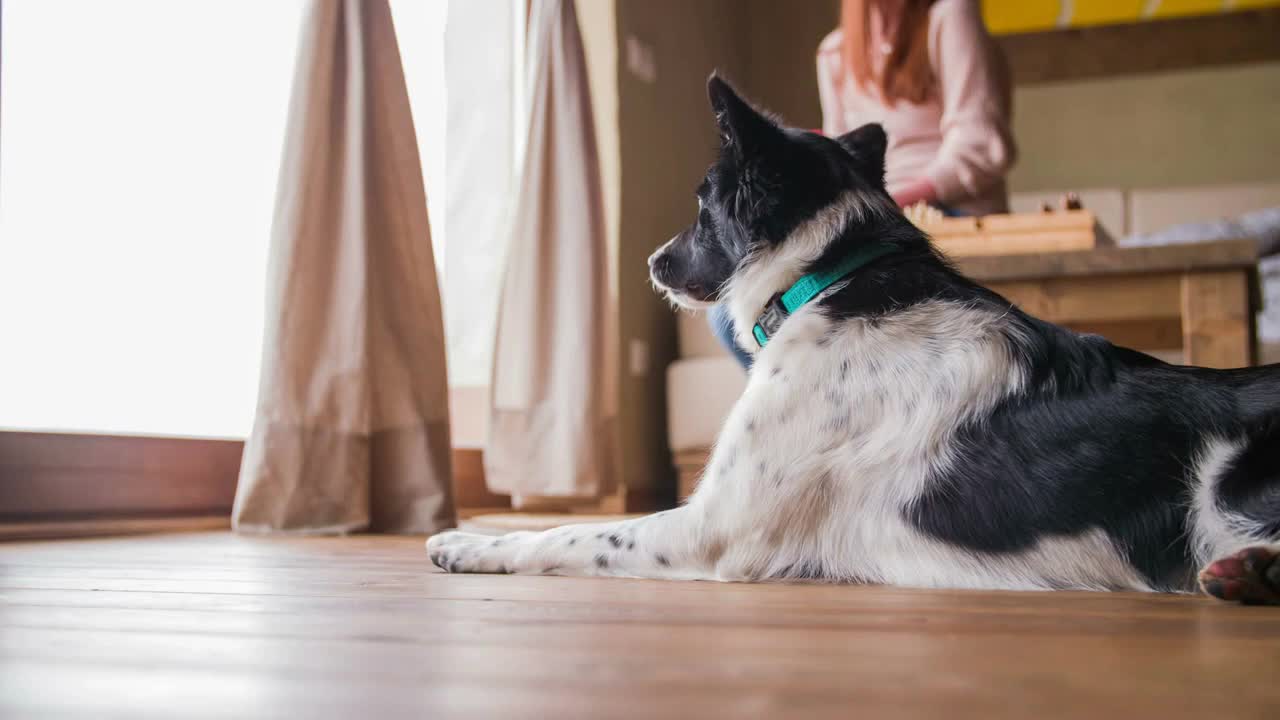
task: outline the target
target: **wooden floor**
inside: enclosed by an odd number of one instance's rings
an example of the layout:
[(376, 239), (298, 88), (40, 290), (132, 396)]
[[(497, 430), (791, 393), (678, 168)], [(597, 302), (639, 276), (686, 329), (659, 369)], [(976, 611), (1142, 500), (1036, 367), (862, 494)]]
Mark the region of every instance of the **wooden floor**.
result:
[(0, 718), (52, 717), (507, 718), (846, 717), (991, 718), (995, 717), (1280, 718), (1280, 609), (1225, 606), (1203, 598), (1106, 594), (940, 592), (845, 586), (730, 585), (595, 579), (444, 575), (428, 565), (419, 538), (261, 539), (209, 534), (0, 545)]

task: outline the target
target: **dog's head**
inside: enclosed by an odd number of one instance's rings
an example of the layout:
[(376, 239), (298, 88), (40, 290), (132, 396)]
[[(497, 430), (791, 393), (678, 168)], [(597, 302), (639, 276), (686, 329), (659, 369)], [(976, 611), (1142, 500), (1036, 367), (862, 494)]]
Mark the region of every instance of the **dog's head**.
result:
[(705, 307), (722, 300), (727, 285), (754, 262), (783, 246), (796, 228), (852, 193), (885, 208), (891, 203), (884, 190), (885, 133), (879, 125), (866, 125), (835, 139), (811, 132), (783, 127), (748, 104), (723, 80), (713, 73), (708, 82), (708, 96), (722, 137), (719, 156), (695, 191), (699, 208), (696, 220), (655, 252), (649, 259), (651, 280), (676, 303), (689, 308)]

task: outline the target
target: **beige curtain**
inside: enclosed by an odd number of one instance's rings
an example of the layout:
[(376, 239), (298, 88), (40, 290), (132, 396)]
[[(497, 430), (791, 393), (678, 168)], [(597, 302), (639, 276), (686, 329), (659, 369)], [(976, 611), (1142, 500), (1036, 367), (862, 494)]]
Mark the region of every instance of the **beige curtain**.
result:
[(447, 394), (442, 322), (419, 158), (397, 43), (387, 0), (314, 0), (302, 33), (290, 110), (271, 246), (264, 349), (257, 416), (245, 449), (232, 519), (237, 530), (333, 533), (363, 530), (427, 533), (452, 525)]
[(614, 413), (611, 399), (614, 365), (609, 359), (607, 329), (609, 306), (603, 202), (585, 56), (572, 0), (530, 0), (526, 51), (528, 128), (498, 315), (492, 383), (489, 438), (484, 455), (487, 483), (494, 492), (511, 493), (517, 506), (535, 496), (594, 498), (613, 490)]

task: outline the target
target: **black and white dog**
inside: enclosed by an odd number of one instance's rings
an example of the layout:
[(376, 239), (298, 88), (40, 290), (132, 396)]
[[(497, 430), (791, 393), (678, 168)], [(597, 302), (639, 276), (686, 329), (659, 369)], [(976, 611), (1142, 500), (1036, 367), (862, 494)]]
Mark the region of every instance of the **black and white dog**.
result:
[(634, 520), (491, 537), (447, 531), (427, 541), (431, 561), (449, 571), (723, 580), (810, 579), (953, 588), (1193, 591), (1198, 580), (1214, 596), (1248, 602), (1280, 601), (1280, 366), (1222, 371), (1176, 366), (1036, 319), (957, 273), (892, 203), (882, 184), (886, 134), (873, 124), (834, 139), (783, 127), (758, 112), (713, 74), (707, 88), (723, 139), (720, 157), (697, 189), (698, 219), (650, 258), (652, 281), (685, 308), (727, 303), (744, 347), (757, 349), (748, 387), (728, 418), (696, 493), (677, 509)]

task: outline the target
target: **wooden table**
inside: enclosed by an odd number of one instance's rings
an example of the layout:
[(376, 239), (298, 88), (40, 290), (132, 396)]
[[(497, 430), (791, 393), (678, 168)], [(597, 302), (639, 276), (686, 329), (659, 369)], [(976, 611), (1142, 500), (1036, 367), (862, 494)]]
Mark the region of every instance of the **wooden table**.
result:
[(1256, 244), (1250, 240), (1232, 240), (1191, 245), (1135, 248), (1100, 248), (1096, 250), (1045, 254), (959, 258), (956, 263), (963, 273), (1007, 297), (1033, 316), (1080, 331), (1100, 334), (1120, 345), (1146, 351), (1181, 348), (1184, 364), (1221, 368), (1248, 366), (1257, 362), (1255, 316), (1259, 306)]

